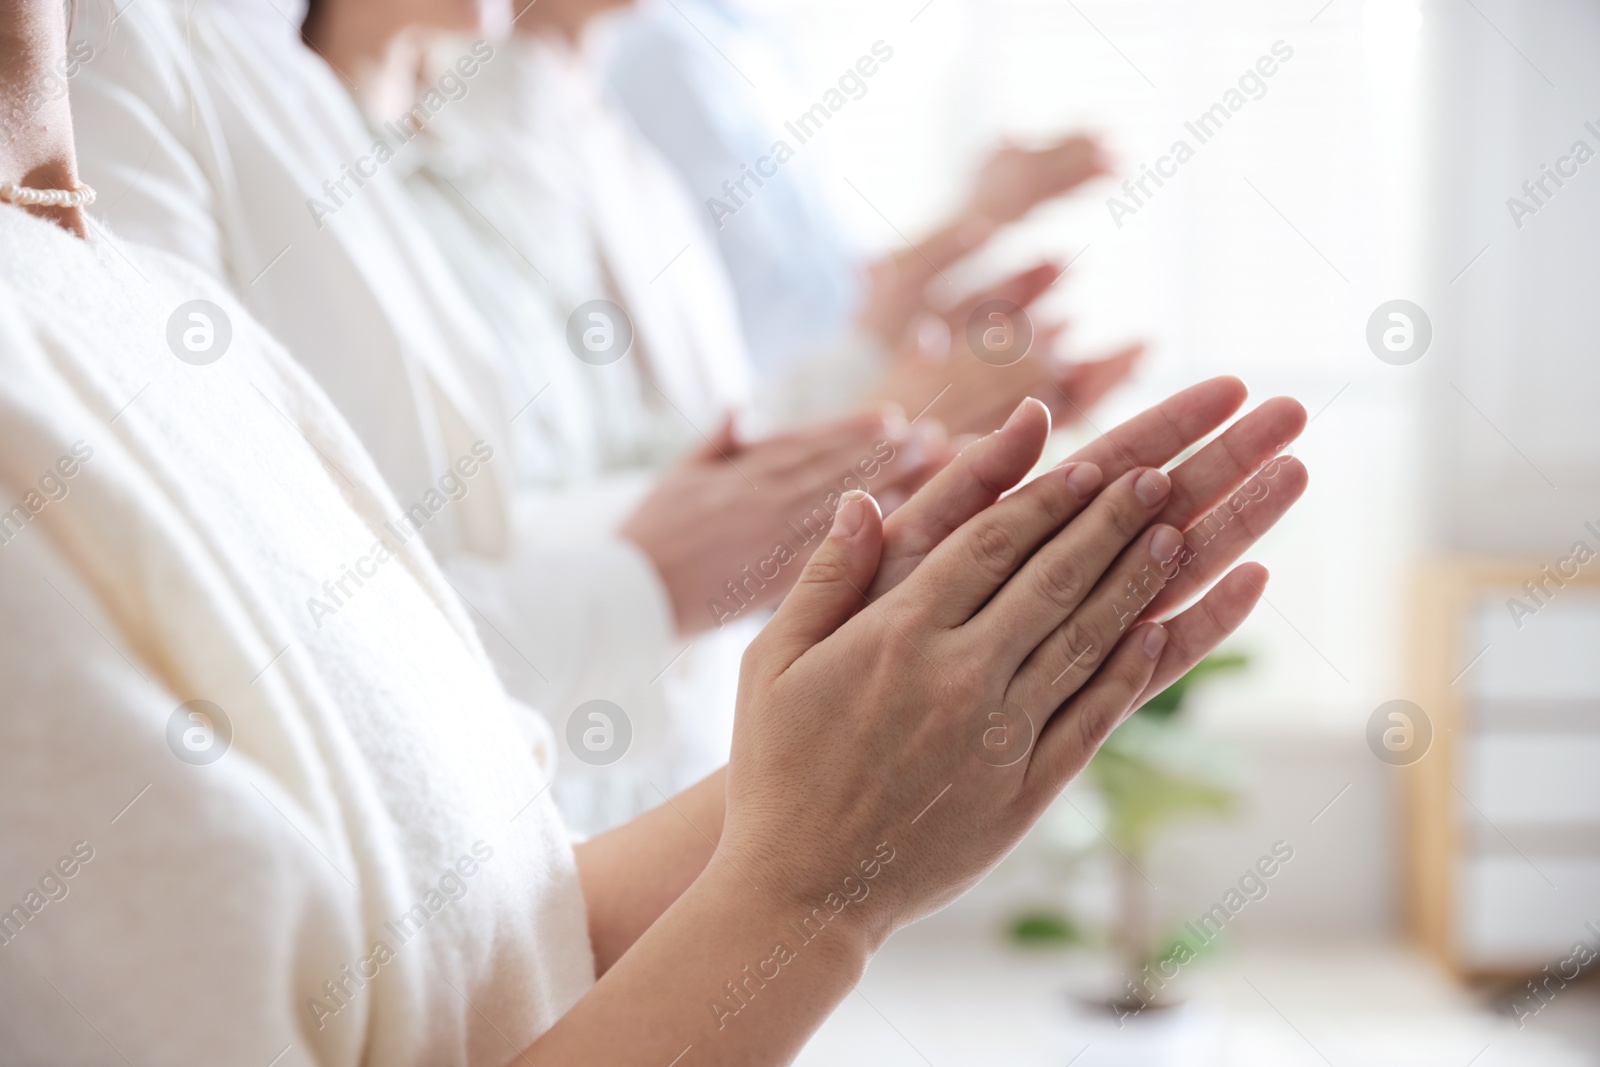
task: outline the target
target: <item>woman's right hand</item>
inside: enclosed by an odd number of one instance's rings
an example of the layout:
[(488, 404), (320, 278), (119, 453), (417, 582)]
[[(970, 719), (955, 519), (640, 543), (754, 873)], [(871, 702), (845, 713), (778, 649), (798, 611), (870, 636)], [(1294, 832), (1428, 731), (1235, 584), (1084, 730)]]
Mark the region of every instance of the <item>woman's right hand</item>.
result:
[[(1291, 400), (1270, 401), (1230, 426), (1164, 477), (1151, 473), (1226, 421), (1245, 400), (1241, 382), (1219, 378), (1187, 389), (1086, 446), (1073, 460), (996, 503), (1036, 463), (1048, 433), (1048, 414), (1035, 402), (1024, 403), (1005, 428), (972, 445), (884, 524), (871, 500), (856, 500), (745, 658), (723, 834), (678, 801), (670, 804), (680, 837), (697, 837), (715, 857), (643, 933), (629, 933), (594, 988), (515, 1062), (595, 1062), (653, 1067), (666, 1063), (760, 1067), (791, 1062), (811, 1033), (855, 986), (869, 957), (890, 931), (953, 900), (1008, 850), (1129, 709), (1176, 678), (1239, 624), (1259, 597), (1265, 571), (1246, 563), (1183, 609), (1283, 514), (1305, 487), (1304, 468), (1277, 453), (1305, 426), (1305, 412)], [(637, 896), (640, 880), (671, 880), (672, 873), (645, 862), (622, 879), (619, 869), (596, 873), (620, 882), (590, 900)], [(1161, 531), (1187, 533), (1176, 578), (1158, 569)], [(673, 826), (664, 812), (649, 832), (668, 836)], [(1097, 469), (1109, 488), (1089, 489)]]
[[(1152, 678), (1168, 637), (1163, 626), (1138, 619), (1185, 565), (1187, 548), (1178, 528), (1154, 521), (1169, 503), (1171, 480), (1157, 468), (1132, 469), (1102, 488), (1099, 466), (1071, 462), (1047, 473), (960, 526), (898, 585), (870, 604), (865, 595), (879, 569), (884, 525), (870, 497), (853, 497), (782, 607), (745, 656), (720, 854), (731, 874), (797, 915), (838, 916), (868, 954), (892, 931), (943, 906), (971, 886), (1011, 848), (1131, 709)], [(1212, 592), (1229, 617), (1212, 631), (1212, 645), (1241, 621), (1259, 595), (1265, 571), (1247, 564)]]

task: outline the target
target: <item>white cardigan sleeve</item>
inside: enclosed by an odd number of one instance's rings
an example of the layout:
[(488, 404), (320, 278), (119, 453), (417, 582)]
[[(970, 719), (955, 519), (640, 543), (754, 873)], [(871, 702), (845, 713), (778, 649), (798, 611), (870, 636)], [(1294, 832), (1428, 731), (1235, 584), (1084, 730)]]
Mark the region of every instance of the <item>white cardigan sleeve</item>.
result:
[(673, 609), (663, 582), (645, 552), (615, 534), (593, 535), (594, 531), (612, 531), (632, 509), (644, 487), (643, 479), (614, 477), (586, 490), (547, 494), (524, 493), (511, 520), (516, 547), (509, 559), (489, 560), (462, 553), (445, 561), (446, 576), (472, 610), (486, 649), (511, 695), (541, 710), (558, 734), (567, 715), (584, 700), (602, 698), (617, 702), (632, 718), (648, 721), (667, 715), (667, 698), (658, 678), (680, 650)]

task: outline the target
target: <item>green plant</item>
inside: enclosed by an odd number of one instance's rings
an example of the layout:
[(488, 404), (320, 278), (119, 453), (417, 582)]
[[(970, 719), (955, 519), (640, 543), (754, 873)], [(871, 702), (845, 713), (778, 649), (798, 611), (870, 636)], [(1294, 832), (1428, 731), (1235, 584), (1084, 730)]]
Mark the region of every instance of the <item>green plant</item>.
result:
[(1044, 909), (1023, 912), (1013, 919), (1009, 929), (1010, 939), (1020, 945), (1031, 947), (1059, 947), (1081, 945), (1087, 940), (1080, 927), (1068, 917), (1058, 912)]
[[(1244, 669), (1250, 660), (1240, 653), (1208, 656), (1118, 727), (1087, 766), (1087, 779), (1101, 796), (1106, 810), (1105, 840), (1119, 856), (1118, 918), (1112, 936), (1131, 972), (1158, 958), (1156, 932), (1152, 929), (1150, 887), (1142, 870), (1162, 832), (1174, 823), (1195, 818), (1227, 815), (1237, 802), (1216, 747), (1183, 727), (1180, 713), (1195, 686), (1207, 678)], [(1016, 919), (1010, 928), (1013, 941), (1029, 944), (1080, 944), (1087, 940), (1066, 914), (1038, 909)], [(1054, 930), (1072, 930), (1078, 935), (1071, 940), (1051, 935)]]
[(1171, 718), (1180, 708), (1192, 687), (1198, 682), (1212, 675), (1240, 670), (1248, 666), (1249, 657), (1241, 653), (1215, 654), (1205, 657), (1188, 672), (1138, 710), (1132, 718), (1137, 719), (1141, 717), (1165, 719)]

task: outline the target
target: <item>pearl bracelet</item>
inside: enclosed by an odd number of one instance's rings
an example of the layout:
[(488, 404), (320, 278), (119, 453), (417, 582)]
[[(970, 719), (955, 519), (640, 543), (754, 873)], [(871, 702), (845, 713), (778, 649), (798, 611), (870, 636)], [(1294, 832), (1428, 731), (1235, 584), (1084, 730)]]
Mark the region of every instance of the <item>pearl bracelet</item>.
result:
[(96, 192), (89, 186), (80, 182), (74, 189), (38, 189), (21, 186), (14, 182), (8, 181), (0, 183), (0, 200), (23, 206), (44, 206), (70, 208), (85, 207), (95, 202)]

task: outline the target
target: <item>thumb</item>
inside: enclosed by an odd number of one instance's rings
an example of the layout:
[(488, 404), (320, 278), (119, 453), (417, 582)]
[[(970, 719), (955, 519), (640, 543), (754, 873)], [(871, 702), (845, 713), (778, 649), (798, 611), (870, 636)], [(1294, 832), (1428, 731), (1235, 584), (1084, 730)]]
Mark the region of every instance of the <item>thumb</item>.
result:
[(865, 593), (878, 569), (883, 541), (883, 519), (876, 501), (866, 492), (852, 491), (843, 496), (828, 535), (802, 571), (793, 590), (787, 596), (759, 638), (777, 659), (771, 666), (781, 673), (809, 649), (829, 636), (867, 604)]

